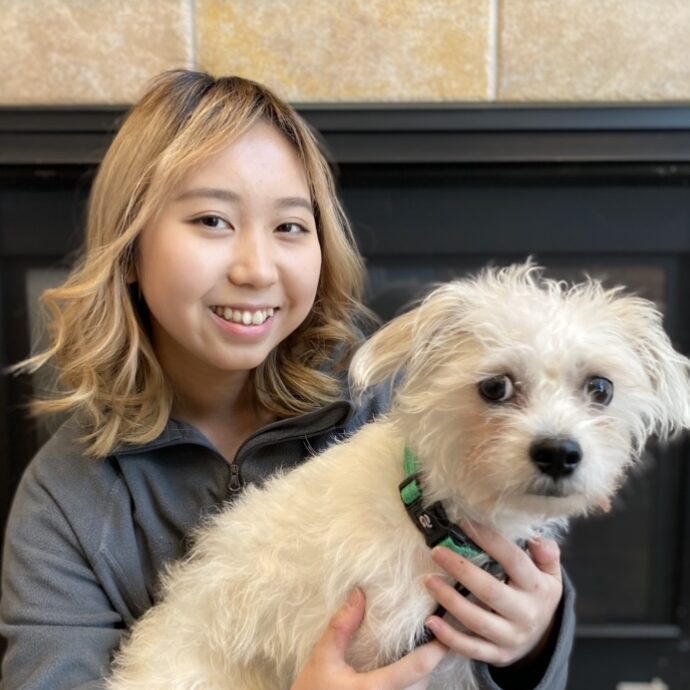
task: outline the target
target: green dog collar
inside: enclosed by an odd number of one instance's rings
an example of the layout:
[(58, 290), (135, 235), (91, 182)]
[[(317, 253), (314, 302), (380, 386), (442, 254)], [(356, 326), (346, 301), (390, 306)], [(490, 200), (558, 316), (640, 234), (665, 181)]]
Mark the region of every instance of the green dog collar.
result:
[[(472, 561), (484, 561), (488, 565), (496, 563), (472, 541), (458, 526), (451, 523), (441, 502), (436, 502), (430, 505), (424, 505), (423, 495), (419, 479), (419, 461), (411, 449), (406, 446), (404, 450), (404, 468), (405, 478), (399, 487), (400, 495), (407, 512), (415, 525), (422, 533), (429, 548), (443, 546)], [(482, 568), (487, 566), (482, 562)]]

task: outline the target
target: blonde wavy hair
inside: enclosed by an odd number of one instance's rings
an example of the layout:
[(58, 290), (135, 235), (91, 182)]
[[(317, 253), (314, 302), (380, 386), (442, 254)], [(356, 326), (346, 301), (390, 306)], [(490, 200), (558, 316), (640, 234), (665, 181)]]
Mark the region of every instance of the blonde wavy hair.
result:
[(147, 310), (132, 279), (138, 233), (159, 213), (169, 194), (190, 170), (243, 134), (258, 121), (268, 121), (293, 144), (306, 170), (322, 254), (322, 267), (315, 302), (309, 316), (252, 374), (257, 404), (280, 417), (298, 415), (333, 401), (341, 395), (341, 375), (359, 338), (360, 319), (368, 317), (362, 302), (364, 267), (336, 193), (330, 169), (311, 130), (295, 111), (261, 84), (239, 77), (216, 78), (201, 72), (177, 70), (161, 73), (129, 114), (102, 161), (90, 193), (84, 254), (62, 286), (45, 291), (41, 298), (48, 324), (50, 347), (14, 366), (13, 371), (32, 373), (50, 363), (57, 366), (56, 392), (31, 404), (35, 414), (77, 412), (89, 453), (101, 458), (121, 444), (144, 444), (160, 435), (172, 411), (173, 393), (157, 360), (147, 329)]

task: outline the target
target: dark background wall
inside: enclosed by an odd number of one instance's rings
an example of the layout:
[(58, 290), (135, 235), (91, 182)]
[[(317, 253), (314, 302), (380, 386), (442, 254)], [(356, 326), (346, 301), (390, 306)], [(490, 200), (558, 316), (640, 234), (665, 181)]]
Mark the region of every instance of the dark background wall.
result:
[[(387, 319), (407, 299), (431, 282), (461, 275), (491, 262), (505, 263), (532, 255), (555, 277), (576, 278), (585, 270), (612, 283), (622, 283), (655, 300), (664, 311), (667, 328), (679, 349), (690, 354), (690, 121), (690, 110), (681, 107), (615, 108), (464, 108), (437, 106), (389, 107), (303, 107), (304, 115), (320, 130), (338, 170), (341, 193), (369, 267), (369, 302)], [(578, 590), (578, 636), (571, 674), (570, 690), (614, 689), (618, 681), (662, 678), (672, 689), (690, 685), (689, 575), (690, 479), (685, 438), (668, 447), (649, 446), (646, 467), (628, 482), (610, 515), (576, 523), (564, 546), (564, 560)], [(121, 113), (118, 109), (82, 110), (0, 109), (0, 350), (2, 366), (24, 357), (29, 351), (37, 293), (61, 277), (82, 236), (84, 206), (93, 173)], [(34, 390), (30, 380), (3, 377), (0, 392), (0, 521), (4, 524), (11, 497), (24, 466), (49, 430), (27, 419), (25, 405)]]

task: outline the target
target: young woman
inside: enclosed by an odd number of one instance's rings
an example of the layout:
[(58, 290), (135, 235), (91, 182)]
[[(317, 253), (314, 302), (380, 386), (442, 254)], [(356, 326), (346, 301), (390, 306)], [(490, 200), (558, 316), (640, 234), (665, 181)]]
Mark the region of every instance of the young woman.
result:
[[(202, 73), (175, 71), (161, 75), (127, 118), (104, 159), (92, 188), (84, 256), (65, 284), (43, 296), (50, 318), (51, 347), (18, 366), (28, 372), (54, 361), (59, 371), (55, 398), (37, 403), (38, 412), (70, 412), (70, 418), (38, 453), (24, 475), (13, 505), (5, 540), (0, 630), (9, 642), (3, 665), (4, 689), (99, 688), (122, 634), (153, 604), (159, 571), (185, 552), (188, 532), (250, 482), (259, 482), (280, 467), (293, 467), (337, 437), (356, 430), (380, 409), (376, 398), (356, 410), (347, 398), (343, 374), (359, 334), (363, 266), (335, 193), (330, 171), (310, 131), (294, 111), (259, 84), (240, 78), (214, 78)], [(531, 544), (532, 559), (494, 534), (480, 530), (475, 539), (522, 584), (500, 583), (452, 554), (439, 554), (442, 566), (484, 601), (489, 610), (473, 604), (435, 580), (428, 584), (433, 596), (473, 632), (459, 633), (440, 620), (433, 623), (438, 640), (375, 672), (359, 674), (346, 664), (347, 645), (364, 615), (365, 600), (357, 590), (328, 628), (293, 690), (426, 687), (426, 679), (448, 647), (479, 660), (484, 687), (563, 688), (572, 633), (572, 590), (562, 584), (558, 553), (551, 541)]]

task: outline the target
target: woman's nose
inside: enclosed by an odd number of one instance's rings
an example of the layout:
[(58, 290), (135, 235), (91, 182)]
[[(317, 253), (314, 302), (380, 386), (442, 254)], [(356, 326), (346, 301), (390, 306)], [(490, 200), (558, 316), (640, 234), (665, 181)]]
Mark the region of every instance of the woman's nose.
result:
[(248, 230), (239, 233), (232, 247), (228, 268), (228, 277), (231, 282), (237, 285), (256, 287), (266, 287), (272, 285), (277, 279), (277, 269), (270, 239), (259, 231)]

